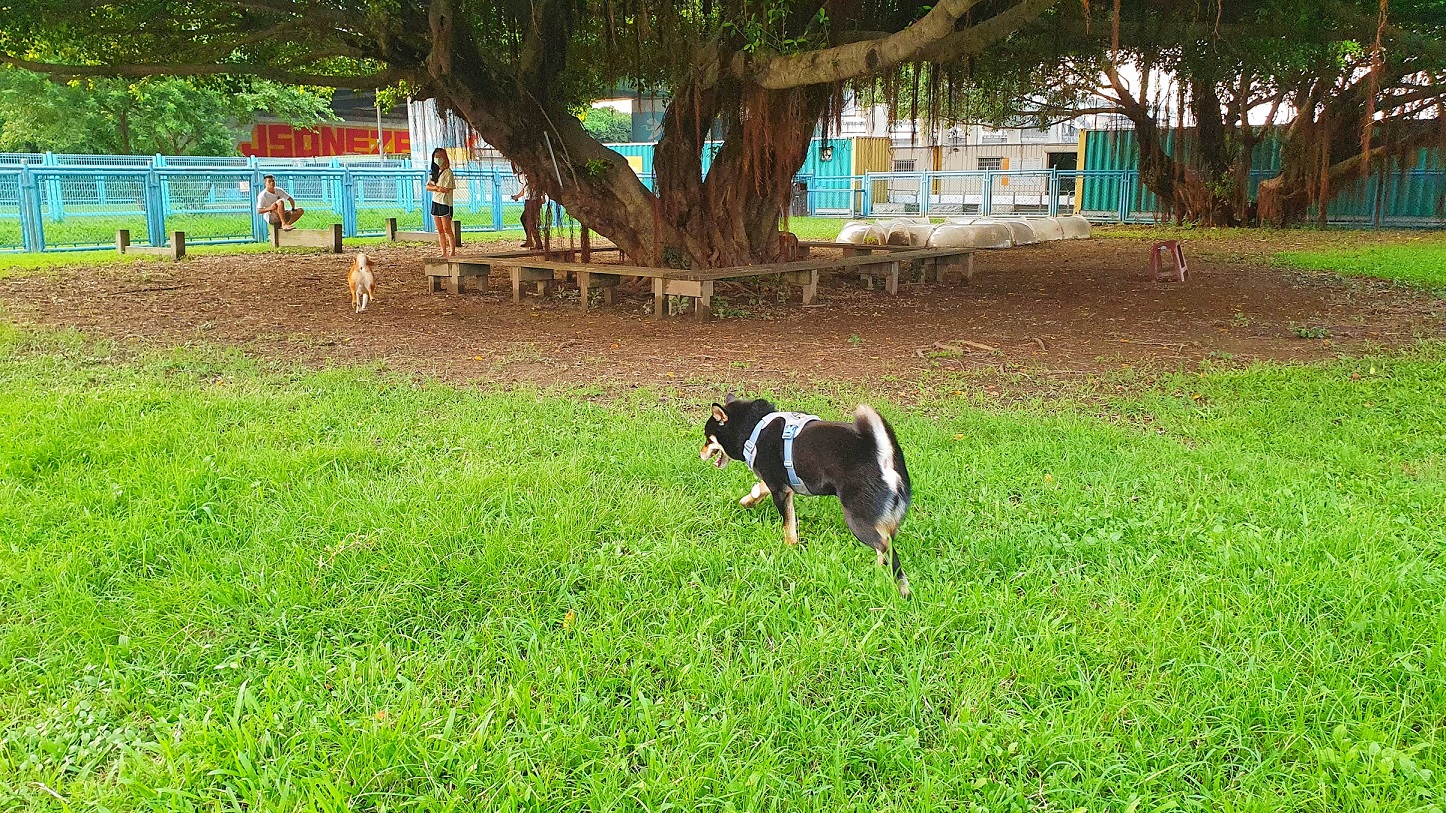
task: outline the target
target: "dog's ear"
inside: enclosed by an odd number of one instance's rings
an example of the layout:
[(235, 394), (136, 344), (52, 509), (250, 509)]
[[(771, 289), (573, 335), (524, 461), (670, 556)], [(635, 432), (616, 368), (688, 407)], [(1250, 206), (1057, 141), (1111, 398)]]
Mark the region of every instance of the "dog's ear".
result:
[(737, 396), (731, 392), (727, 392), (724, 397), (724, 404), (730, 404), (738, 400)]
[(712, 418), (720, 424), (726, 424), (728, 420), (728, 417), (724, 409), (721, 405), (714, 403), (712, 406)]

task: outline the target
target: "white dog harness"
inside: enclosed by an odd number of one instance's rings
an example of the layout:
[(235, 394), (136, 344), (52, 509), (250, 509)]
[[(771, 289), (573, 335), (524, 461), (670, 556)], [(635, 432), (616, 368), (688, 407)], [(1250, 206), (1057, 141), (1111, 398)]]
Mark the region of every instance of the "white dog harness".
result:
[(794, 412), (774, 412), (767, 415), (758, 423), (743, 448), (745, 464), (753, 471), (757, 451), (756, 446), (761, 431), (777, 419), (782, 417), (786, 421), (783, 430), (783, 460), (790, 487), (796, 493), (802, 496), (811, 496), (809, 492), (795, 472), (793, 457), (793, 442), (800, 431), (809, 423), (822, 420), (817, 416)]

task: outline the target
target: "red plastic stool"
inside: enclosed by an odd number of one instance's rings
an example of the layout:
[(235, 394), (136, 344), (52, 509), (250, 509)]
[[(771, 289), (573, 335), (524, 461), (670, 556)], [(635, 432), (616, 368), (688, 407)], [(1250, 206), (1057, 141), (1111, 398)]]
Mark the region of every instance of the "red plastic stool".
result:
[(1158, 281), (1162, 265), (1161, 258), (1161, 252), (1168, 251), (1174, 260), (1178, 281), (1182, 283), (1186, 281), (1188, 270), (1187, 264), (1179, 241), (1175, 240), (1156, 242), (1152, 247), (1150, 257), (1151, 277), (1152, 281)]

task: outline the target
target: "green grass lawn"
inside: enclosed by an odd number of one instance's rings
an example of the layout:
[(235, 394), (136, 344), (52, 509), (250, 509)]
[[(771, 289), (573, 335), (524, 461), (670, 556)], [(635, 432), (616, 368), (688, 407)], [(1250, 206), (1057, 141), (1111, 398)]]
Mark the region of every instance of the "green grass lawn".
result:
[[(100, 345), (6, 332), (0, 345), (0, 810), (540, 810), (1439, 811), (1446, 794), (1446, 349), (1429, 347), (1402, 357), (1180, 377), (1112, 407), (992, 412), (944, 398), (904, 411), (884, 405), (906, 447), (917, 499), (898, 542), (917, 598), (904, 602), (826, 498), (801, 503), (802, 549), (785, 548), (776, 516), (736, 506), (751, 481), (737, 465), (719, 473), (697, 461), (704, 404), (681, 405), (648, 391), (609, 405), (523, 392), (478, 392), (357, 370), (293, 371), (199, 349), (128, 361)], [(799, 397), (787, 405), (837, 415), (851, 404)]]
[(1330, 271), (1341, 275), (1374, 277), (1399, 281), (1411, 285), (1446, 292), (1446, 233), (1425, 233), (1404, 238), (1389, 244), (1345, 246), (1315, 251), (1299, 251), (1283, 252), (1277, 255), (1277, 262), (1286, 266), (1310, 270)]

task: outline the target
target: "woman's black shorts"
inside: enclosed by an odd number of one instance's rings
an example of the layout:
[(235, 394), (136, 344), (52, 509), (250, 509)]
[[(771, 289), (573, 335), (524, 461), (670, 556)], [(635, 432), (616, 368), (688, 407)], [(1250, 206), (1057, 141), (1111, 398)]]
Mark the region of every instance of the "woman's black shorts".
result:
[(453, 206), (439, 203), (434, 201), (431, 205), (431, 214), (436, 217), (449, 217), (453, 215), (454, 210)]

